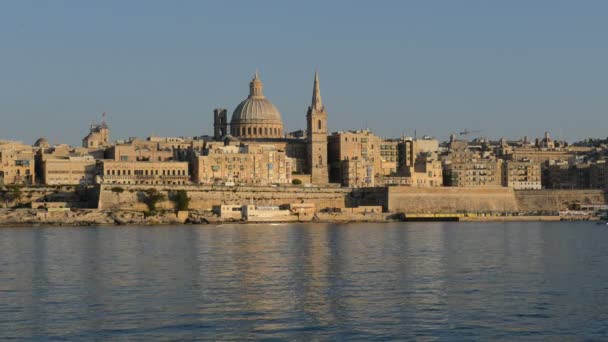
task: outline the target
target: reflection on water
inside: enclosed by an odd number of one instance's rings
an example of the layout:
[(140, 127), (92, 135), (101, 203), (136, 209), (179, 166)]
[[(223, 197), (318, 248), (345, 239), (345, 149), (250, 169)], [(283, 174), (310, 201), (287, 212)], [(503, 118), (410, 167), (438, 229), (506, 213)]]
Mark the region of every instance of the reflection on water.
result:
[(579, 338), (608, 339), (608, 228), (587, 223), (513, 223), (505, 224), (409, 223), (376, 225), (243, 225), (118, 228), (28, 228), (0, 229), (0, 339), (125, 339), (132, 340), (221, 339), (244, 340), (252, 339), (317, 340), (340, 339), (378, 340), (395, 339), (512, 339), (517, 338), (560, 339)]

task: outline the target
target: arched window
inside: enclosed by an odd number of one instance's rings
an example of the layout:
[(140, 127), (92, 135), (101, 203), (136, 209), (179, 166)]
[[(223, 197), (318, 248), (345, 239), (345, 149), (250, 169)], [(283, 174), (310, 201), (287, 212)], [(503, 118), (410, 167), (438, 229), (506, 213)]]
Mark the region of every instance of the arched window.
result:
[(248, 127), (248, 134), (251, 135), (252, 134), (251, 131), (252, 133), (251, 127)]
[(322, 128), (322, 124), (321, 120), (318, 120), (318, 129), (321, 130)]
[(257, 127), (254, 127), (253, 130), (253, 134), (256, 135), (257, 135)]
[(264, 130), (264, 134), (267, 135), (268, 135), (268, 128), (265, 128)]
[(243, 126), (241, 135), (243, 135), (243, 137), (246, 133), (246, 130)]

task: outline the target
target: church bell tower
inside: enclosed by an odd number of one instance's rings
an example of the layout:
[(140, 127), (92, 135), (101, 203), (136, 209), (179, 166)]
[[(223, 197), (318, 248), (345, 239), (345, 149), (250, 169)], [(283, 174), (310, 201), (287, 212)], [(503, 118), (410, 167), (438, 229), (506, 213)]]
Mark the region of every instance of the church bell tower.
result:
[(315, 71), (314, 85), (311, 106), (308, 107), (307, 116), (307, 150), (308, 154), (307, 158), (308, 170), (311, 175), (311, 180), (313, 184), (328, 184), (328, 178), (327, 149), (328, 144), (327, 141), (328, 130), (327, 132), (327, 114), (321, 98), (318, 72)]

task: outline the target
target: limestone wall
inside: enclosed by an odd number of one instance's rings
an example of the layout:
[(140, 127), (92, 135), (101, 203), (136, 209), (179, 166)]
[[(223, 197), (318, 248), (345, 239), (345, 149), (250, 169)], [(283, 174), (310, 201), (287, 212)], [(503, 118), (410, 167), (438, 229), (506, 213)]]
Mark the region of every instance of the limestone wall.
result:
[(516, 199), (521, 211), (528, 211), (552, 212), (569, 209), (572, 204), (596, 204), (603, 205), (608, 204), (608, 192), (601, 190), (549, 190), (527, 191), (515, 191)]
[[(214, 206), (224, 204), (235, 204), (240, 205), (252, 202), (258, 205), (278, 205), (303, 202), (314, 203), (317, 209), (330, 208), (345, 208), (345, 198), (349, 191), (345, 189), (337, 188), (298, 187), (294, 186), (286, 187), (253, 187), (197, 186), (185, 185), (187, 186), (174, 186), (168, 187), (156, 186), (155, 188), (169, 197), (169, 191), (185, 190), (191, 200), (189, 208), (193, 210), (211, 210)], [(147, 206), (140, 201), (143, 192), (151, 186), (124, 185), (122, 193), (112, 192), (112, 186), (101, 186), (99, 204), (99, 208), (106, 210), (147, 210)], [(168, 200), (158, 205), (158, 209), (173, 209), (174, 204)]]
[(0, 190), (0, 208), (8, 208), (20, 206), (24, 206), (37, 208), (39, 205), (43, 205), (45, 201), (50, 202), (64, 202), (68, 203), (70, 207), (91, 208), (95, 208), (97, 205), (96, 201), (97, 195), (94, 187), (82, 187), (68, 185), (64, 186), (41, 186), (37, 187), (33, 186), (19, 188), (20, 195), (18, 199), (12, 198), (10, 191), (6, 189)]
[[(567, 209), (574, 203), (587, 204), (607, 204), (608, 195), (602, 190), (528, 190), (514, 191), (513, 189), (500, 187), (483, 189), (477, 188), (433, 187), (426, 188), (418, 187), (385, 187), (353, 189), (338, 188), (274, 187), (253, 187), (187, 186), (155, 187), (168, 197), (169, 191), (185, 190), (191, 199), (190, 210), (211, 210), (215, 205), (228, 204), (242, 205), (253, 202), (258, 205), (280, 205), (292, 203), (314, 203), (317, 210), (328, 208), (340, 208), (362, 206), (382, 206), (384, 210), (393, 213), (447, 213), (470, 212), (554, 212)], [(102, 186), (100, 190), (99, 208), (105, 210), (135, 210), (144, 211), (148, 208), (140, 200), (142, 193), (151, 186), (125, 185), (121, 194), (111, 191), (112, 186)], [(167, 201), (158, 205), (159, 209), (174, 209), (174, 203)]]
[(424, 213), (446, 213), (469, 212), (493, 212), (518, 211), (519, 207), (513, 190), (509, 188), (504, 188), (500, 187), (483, 189), (477, 188), (449, 187), (387, 187), (387, 194), (388, 204), (387, 209), (391, 212)]
[(473, 188), (454, 188), (450, 187), (432, 188), (400, 187), (388, 187), (387, 192), (387, 209), (392, 212), (423, 213), (487, 212), (555, 212), (568, 209), (573, 204), (608, 204), (608, 195), (604, 190), (513, 190), (509, 188), (489, 188), (485, 189)]

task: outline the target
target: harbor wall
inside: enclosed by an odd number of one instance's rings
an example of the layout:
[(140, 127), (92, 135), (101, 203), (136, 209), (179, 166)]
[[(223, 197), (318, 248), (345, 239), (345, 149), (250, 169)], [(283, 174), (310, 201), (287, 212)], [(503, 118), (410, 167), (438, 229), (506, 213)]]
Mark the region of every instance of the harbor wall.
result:
[[(185, 185), (168, 187), (158, 186), (153, 187), (169, 198), (172, 191), (185, 190), (190, 200), (190, 210), (211, 210), (215, 205), (228, 204), (242, 205), (249, 203), (260, 205), (278, 205), (298, 203), (313, 203), (317, 210), (363, 206), (382, 206), (385, 212), (398, 213), (448, 213), (471, 212), (508, 212), (549, 213), (569, 209), (575, 204), (608, 204), (608, 192), (601, 190), (521, 190), (517, 191), (507, 188), (457, 188), (385, 187), (350, 189), (334, 187), (278, 187), (260, 186), (238, 187)], [(115, 186), (105, 185), (98, 187), (87, 189), (85, 193), (76, 193), (76, 187), (42, 187), (22, 188), (20, 202), (24, 205), (33, 202), (69, 202), (71, 207), (96, 208), (103, 210), (125, 210), (146, 211), (147, 207), (142, 200), (143, 193), (152, 186), (122, 185), (122, 192), (118, 193), (112, 190)], [(158, 204), (159, 209), (174, 209), (174, 203), (168, 200)], [(1, 204), (4, 208), (13, 203), (3, 200)]]
[(563, 210), (571, 209), (575, 204), (591, 204), (604, 205), (608, 204), (608, 193), (603, 190), (515, 190), (503, 187), (487, 188), (439, 187), (435, 188), (413, 187), (397, 187), (383, 187), (355, 189), (347, 196), (347, 203), (354, 205), (382, 205), (385, 211), (396, 213), (416, 213), (420, 214), (433, 213), (494, 212), (554, 213)]
[[(190, 199), (189, 208), (193, 210), (212, 210), (214, 206), (225, 204), (241, 205), (251, 203), (258, 205), (271, 205), (275, 206), (296, 203), (313, 203), (317, 209), (332, 208), (342, 208), (346, 206), (346, 198), (349, 190), (336, 187), (280, 187), (258, 186), (233, 187), (219, 186), (197, 186), (191, 185), (175, 186), (170, 187), (154, 186), (154, 188), (164, 194), (166, 198), (170, 198), (170, 192), (184, 190)], [(105, 210), (139, 210), (143, 211), (148, 209), (142, 200), (143, 193), (152, 186), (120, 185), (123, 190), (120, 194), (112, 191), (113, 186), (103, 185), (100, 191), (99, 208)], [(168, 200), (158, 204), (159, 209), (174, 209), (174, 203)]]

